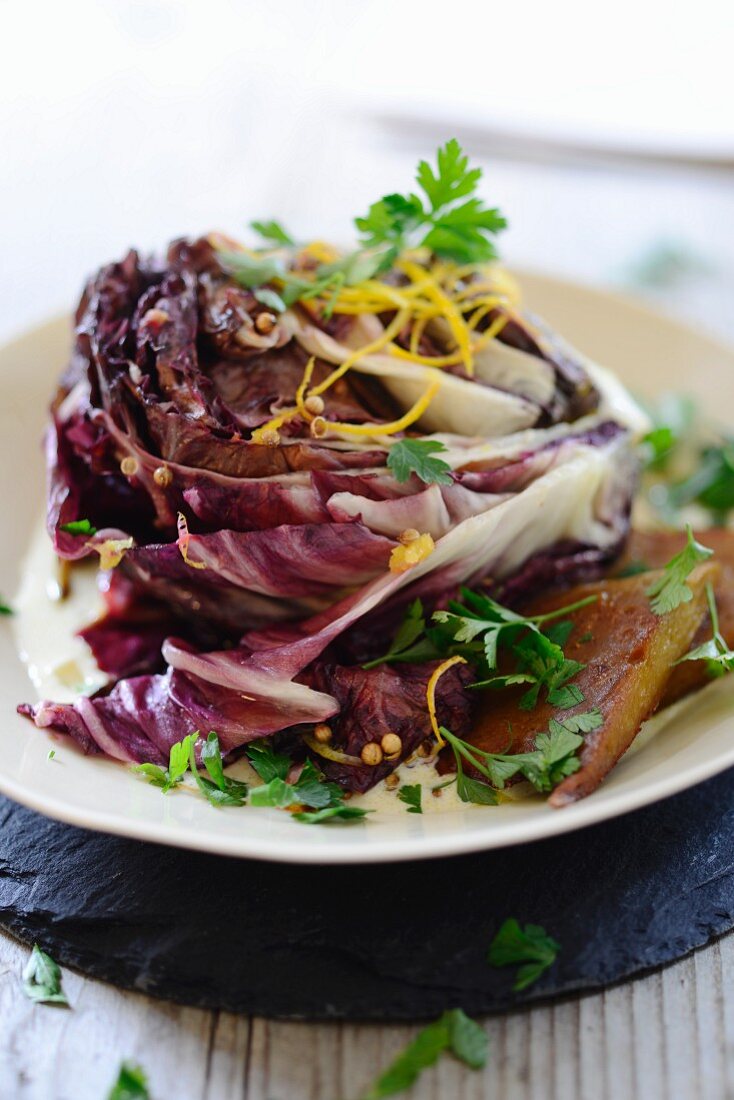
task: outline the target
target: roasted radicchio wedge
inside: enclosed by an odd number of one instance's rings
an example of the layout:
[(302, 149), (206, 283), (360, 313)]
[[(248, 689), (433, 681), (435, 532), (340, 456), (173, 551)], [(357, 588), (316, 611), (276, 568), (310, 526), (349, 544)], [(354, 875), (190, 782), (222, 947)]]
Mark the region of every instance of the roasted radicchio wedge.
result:
[[(433, 735), (425, 698), (436, 661), (366, 669), (411, 601), (419, 597), (428, 611), (443, 606), (462, 585), (478, 585), (513, 602), (534, 589), (594, 576), (621, 550), (636, 476), (632, 444), (645, 422), (617, 383), (521, 310), (514, 284), (489, 262), (460, 263), (435, 213), (424, 217), (429, 248), (410, 253), (406, 237), (345, 257), (321, 245), (253, 252), (217, 237), (173, 242), (165, 259), (148, 260), (133, 252), (90, 279), (78, 308), (72, 359), (55, 396), (47, 435), (49, 535), (60, 558), (100, 557), (108, 613), (82, 632), (112, 683), (103, 692), (70, 705), (46, 702), (20, 708), (38, 724), (68, 734), (86, 750), (130, 761), (166, 764), (171, 746), (194, 730), (216, 730), (223, 754), (235, 754), (251, 741), (277, 734), (299, 744), (326, 776), (348, 790), (365, 791)], [(438, 720), (459, 735), (470, 723), (469, 671), (454, 667), (434, 685)], [(329, 752), (319, 751), (314, 728), (329, 725)], [(369, 752), (391, 734), (398, 752)]]

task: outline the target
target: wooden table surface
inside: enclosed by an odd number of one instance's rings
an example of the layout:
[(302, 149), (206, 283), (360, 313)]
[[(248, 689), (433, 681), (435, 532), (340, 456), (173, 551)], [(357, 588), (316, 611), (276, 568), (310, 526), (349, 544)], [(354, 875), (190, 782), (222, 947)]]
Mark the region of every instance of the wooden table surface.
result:
[[(286, 1023), (187, 1008), (122, 991), (65, 971), (64, 984), (72, 1009), (31, 1004), (21, 993), (20, 976), (28, 951), (9, 937), (0, 934), (0, 1096), (5, 1100), (104, 1100), (123, 1060), (141, 1065), (148, 1075), (152, 1100), (356, 1100), (376, 1074), (416, 1034), (416, 1026)], [(729, 935), (665, 969), (602, 992), (483, 1020), (491, 1050), (485, 1070), (475, 1073), (447, 1058), (422, 1076), (404, 1100), (712, 1100), (729, 1100), (734, 1094), (734, 935)]]

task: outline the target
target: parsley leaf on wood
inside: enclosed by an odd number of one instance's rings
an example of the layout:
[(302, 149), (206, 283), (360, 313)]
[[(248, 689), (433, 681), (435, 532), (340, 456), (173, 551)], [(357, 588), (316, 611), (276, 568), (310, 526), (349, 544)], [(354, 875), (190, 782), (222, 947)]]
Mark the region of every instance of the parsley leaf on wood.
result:
[(398, 792), (398, 799), (407, 805), (409, 813), (422, 814), (422, 789), (420, 784), (402, 785)]
[(295, 242), (293, 238), (283, 227), (280, 223), (274, 220), (270, 220), (264, 221), (256, 220), (250, 222), (250, 227), (265, 240), (277, 244), (288, 246), (293, 246)]
[(458, 1008), (444, 1013), (438, 1020), (424, 1028), (369, 1089), (362, 1095), (361, 1100), (382, 1100), (410, 1088), (424, 1070), (434, 1065), (443, 1052), (448, 1051), (472, 1069), (482, 1068), (486, 1062), (488, 1041), (484, 1029)]
[(422, 481), (427, 484), (449, 485), (453, 483), (450, 466), (446, 462), (431, 456), (447, 450), (444, 444), (435, 440), (423, 440), (408, 438), (397, 441), (392, 446), (387, 457), (387, 465), (399, 483), (405, 483), (413, 473)]
[(124, 1062), (120, 1068), (117, 1080), (108, 1094), (107, 1100), (149, 1100), (149, 1095), (147, 1079), (145, 1074), (141, 1067)]
[(35, 943), (29, 959), (24, 969), (22, 976), (24, 993), (31, 1000), (37, 1003), (57, 1004), (69, 1007), (68, 1000), (62, 989), (60, 966)]
[(659, 578), (645, 592), (650, 597), (651, 607), (656, 614), (661, 615), (668, 613), (692, 599), (693, 593), (686, 580), (697, 564), (710, 558), (714, 554), (712, 550), (696, 541), (689, 523), (686, 528), (687, 536), (687, 545), (668, 562)]
[(508, 918), (500, 928), (489, 947), (488, 960), (491, 966), (500, 967), (515, 965), (519, 966), (513, 986), (514, 991), (521, 991), (533, 983), (552, 965), (561, 949), (559, 944), (540, 925), (528, 924), (522, 929), (516, 918)]
[(97, 529), (91, 524), (89, 520), (85, 518), (60, 525), (59, 530), (74, 535), (81, 535), (92, 536), (97, 533)]

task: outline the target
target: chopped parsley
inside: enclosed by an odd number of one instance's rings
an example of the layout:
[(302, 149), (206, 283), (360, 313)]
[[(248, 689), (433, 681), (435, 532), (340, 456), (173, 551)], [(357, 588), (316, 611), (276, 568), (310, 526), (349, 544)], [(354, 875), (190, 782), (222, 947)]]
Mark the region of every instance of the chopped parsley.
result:
[(35, 1003), (56, 1004), (69, 1007), (69, 1002), (62, 989), (60, 968), (56, 962), (35, 943), (30, 957), (22, 974), (23, 990), (26, 996)]
[(690, 523), (686, 527), (687, 537), (687, 545), (668, 562), (659, 578), (645, 590), (650, 600), (652, 610), (658, 615), (669, 613), (682, 604), (691, 601), (693, 594), (686, 580), (697, 564), (710, 559), (714, 551), (696, 541)]
[(407, 813), (422, 814), (422, 787), (419, 783), (411, 785), (404, 785), (400, 787), (397, 797), (402, 802), (408, 807)]
[(116, 1081), (108, 1094), (107, 1100), (149, 1100), (148, 1082), (145, 1074), (141, 1067), (132, 1065), (123, 1061)]
[(54, 759), (56, 754), (55, 749), (51, 748), (53, 749), (50, 749), (47, 755), (47, 760), (51, 761), (52, 760)]
[(146, 776), (151, 784), (160, 788), (165, 794), (181, 782), (188, 769), (190, 750), (195, 744), (199, 736), (198, 730), (171, 746), (169, 753), (169, 764), (167, 770), (149, 762), (133, 766), (132, 770)]
[(195, 756), (195, 740), (189, 742), (189, 767), (199, 789), (212, 805), (221, 806), (242, 806), (247, 801), (248, 785), (244, 782), (224, 775), (221, 753), (217, 734), (211, 731), (202, 747), (201, 760), (210, 778), (203, 776), (198, 772)]
[(679, 664), (685, 661), (705, 660), (709, 674), (713, 677), (719, 677), (728, 672), (734, 671), (734, 652), (729, 647), (720, 630), (718, 614), (713, 586), (707, 581), (706, 588), (706, 595), (712, 627), (712, 639), (694, 648), (676, 662)]
[(392, 445), (387, 460), (387, 465), (399, 483), (405, 483), (413, 473), (426, 484), (450, 485), (453, 481), (450, 466), (442, 460), (432, 456), (436, 454), (448, 450), (443, 443), (433, 440), (422, 440), (406, 438), (398, 441)]
[(488, 1040), (484, 1029), (458, 1008), (444, 1013), (438, 1020), (424, 1028), (369, 1089), (362, 1095), (361, 1100), (381, 1100), (406, 1090), (412, 1086), (424, 1070), (434, 1065), (442, 1053), (448, 1052), (472, 1069), (480, 1069), (486, 1064)]
[(92, 536), (97, 533), (97, 528), (92, 525), (89, 520), (85, 518), (60, 525), (59, 530), (72, 535), (79, 535)]
[(502, 925), (492, 941), (489, 948), (488, 961), (493, 967), (518, 966), (513, 989), (519, 992), (535, 982), (554, 962), (560, 950), (560, 944), (547, 934), (543, 927), (535, 924), (526, 924), (524, 930), (515, 918), (508, 918)]
[(435, 170), (427, 161), (419, 161), (416, 180), (423, 194), (389, 194), (371, 205), (366, 215), (355, 220), (364, 247), (375, 251), (382, 257), (381, 270), (389, 268), (401, 252), (408, 248), (424, 247), (436, 255), (460, 263), (482, 263), (494, 259), (497, 254), (492, 238), (508, 224), (497, 208), (489, 208), (474, 194), (482, 174), (481, 168), (470, 168), (468, 158), (455, 138), (438, 150)]
[(262, 786), (253, 788), (250, 793), (250, 804), (254, 806), (279, 808), (290, 810), (294, 818), (304, 824), (318, 824), (334, 821), (352, 821), (364, 818), (369, 811), (344, 804), (344, 792), (339, 785), (326, 781), (311, 760), (307, 760), (298, 779), (293, 784), (286, 781), (291, 765), (289, 756), (275, 752), (270, 745), (260, 741), (249, 746), (247, 752), (251, 764), (264, 781)]

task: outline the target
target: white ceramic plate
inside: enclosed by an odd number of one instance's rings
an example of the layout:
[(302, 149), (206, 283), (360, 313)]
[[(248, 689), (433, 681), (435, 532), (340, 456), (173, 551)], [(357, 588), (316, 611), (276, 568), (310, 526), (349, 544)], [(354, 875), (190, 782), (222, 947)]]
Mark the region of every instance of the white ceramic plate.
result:
[[(508, 846), (576, 829), (629, 811), (682, 790), (734, 765), (734, 681), (722, 680), (655, 721), (657, 729), (624, 758), (598, 792), (576, 805), (554, 811), (539, 799), (510, 802), (494, 808), (460, 805), (440, 813), (409, 814), (397, 800), (363, 824), (312, 827), (301, 825), (280, 811), (264, 809), (215, 809), (193, 792), (179, 789), (166, 797), (113, 761), (85, 757), (65, 741), (54, 741), (15, 714), (16, 702), (33, 699), (34, 692), (17, 652), (13, 622), (7, 618), (0, 625), (0, 791), (43, 813), (74, 824), (146, 840), (238, 856), (295, 862), (354, 863), (414, 859)], [(694, 393), (704, 408), (720, 419), (734, 415), (734, 351), (622, 298), (547, 277), (524, 275), (521, 279), (529, 306), (544, 316), (582, 350), (613, 369), (636, 391), (648, 395), (666, 389)], [(0, 588), (11, 601), (20, 583), (21, 567), (43, 506), (43, 462), (39, 443), (49, 396), (68, 352), (68, 322), (56, 320), (38, 328), (0, 350), (0, 485), (2, 489), (2, 538), (0, 542)], [(55, 758), (47, 760), (53, 743)]]

